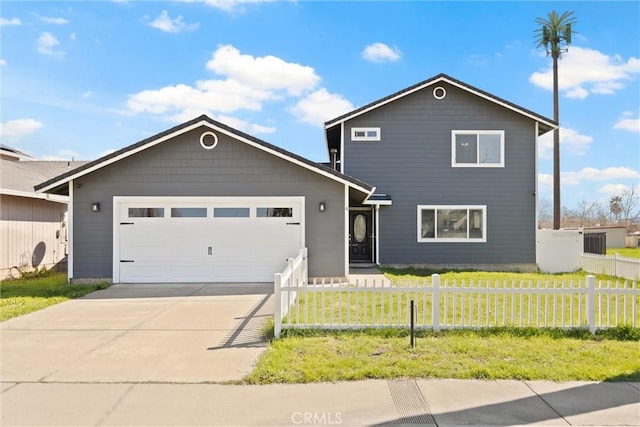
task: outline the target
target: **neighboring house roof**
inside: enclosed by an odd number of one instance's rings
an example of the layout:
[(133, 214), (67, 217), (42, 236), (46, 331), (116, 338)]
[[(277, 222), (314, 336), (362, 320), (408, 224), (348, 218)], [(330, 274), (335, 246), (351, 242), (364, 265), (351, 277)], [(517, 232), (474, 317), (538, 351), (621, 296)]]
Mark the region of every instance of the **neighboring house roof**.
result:
[(87, 162), (75, 161), (71, 162), (67, 161), (20, 161), (0, 159), (0, 166), (2, 173), (0, 173), (0, 194), (43, 199), (48, 199), (56, 201), (66, 202), (66, 198), (58, 198), (43, 194), (37, 194), (34, 190), (34, 186), (42, 181), (46, 180), (82, 165)]
[(445, 82), (497, 104), (537, 121), (540, 125), (538, 134), (541, 135), (558, 127), (558, 124), (552, 120), (503, 99), (444, 74), (438, 74), (438, 75), (368, 104), (336, 118), (325, 122), (325, 129), (331, 128), (341, 123), (351, 119), (396, 100), (427, 87), (441, 82)]
[(37, 192), (53, 192), (60, 191), (72, 180), (90, 173), (115, 162), (166, 141), (174, 137), (202, 126), (211, 128), (257, 148), (334, 180), (350, 186), (368, 195), (373, 193), (374, 187), (357, 179), (338, 172), (330, 168), (302, 157), (216, 121), (205, 115), (199, 117), (109, 154), (34, 186)]
[(31, 158), (33, 157), (21, 151), (9, 146), (0, 143), (0, 158), (9, 159), (16, 159), (14, 160), (27, 159)]

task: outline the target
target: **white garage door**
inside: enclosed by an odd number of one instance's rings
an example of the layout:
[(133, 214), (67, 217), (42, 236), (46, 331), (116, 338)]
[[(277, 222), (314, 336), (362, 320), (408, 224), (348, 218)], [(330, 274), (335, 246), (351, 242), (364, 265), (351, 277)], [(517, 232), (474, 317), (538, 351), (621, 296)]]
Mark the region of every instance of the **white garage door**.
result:
[(303, 197), (229, 198), (149, 198), (115, 197), (114, 205), (114, 281), (125, 283), (176, 282), (271, 282), (275, 273), (282, 271), (286, 265), (286, 259), (297, 255), (299, 249), (304, 247), (304, 201)]

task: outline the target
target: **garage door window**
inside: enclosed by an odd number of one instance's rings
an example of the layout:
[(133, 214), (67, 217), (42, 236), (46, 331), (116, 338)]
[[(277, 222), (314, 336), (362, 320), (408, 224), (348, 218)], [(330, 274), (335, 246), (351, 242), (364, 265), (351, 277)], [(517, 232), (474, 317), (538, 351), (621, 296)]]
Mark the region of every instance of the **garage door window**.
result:
[(188, 207), (190, 208), (183, 208), (177, 207), (179, 208), (171, 208), (171, 217), (176, 218), (206, 218), (207, 214), (207, 209), (203, 207), (203, 208), (198, 207), (194, 208)]
[(213, 212), (213, 216), (217, 218), (248, 218), (250, 215), (250, 208), (235, 208), (231, 207), (227, 208), (214, 208)]
[(154, 217), (164, 217), (164, 208), (128, 208), (128, 217), (131, 218)]
[(293, 208), (257, 208), (257, 217), (293, 217)]

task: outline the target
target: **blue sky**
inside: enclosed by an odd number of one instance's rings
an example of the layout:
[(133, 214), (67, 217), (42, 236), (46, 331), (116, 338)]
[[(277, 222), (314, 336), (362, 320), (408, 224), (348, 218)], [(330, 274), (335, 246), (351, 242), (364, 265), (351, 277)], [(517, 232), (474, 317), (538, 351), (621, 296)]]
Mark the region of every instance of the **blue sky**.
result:
[[(353, 2), (226, 0), (195, 0), (163, 2), (139, 1), (3, 1), (0, 7), (2, 108), (0, 117), (2, 142), (41, 159), (94, 159), (204, 113), (241, 130), (316, 161), (327, 161), (322, 122), (442, 72), (543, 115), (552, 118), (551, 61), (533, 42), (536, 17), (546, 16), (551, 10), (574, 11), (578, 22), (572, 45), (560, 63), (562, 204), (573, 209), (582, 201), (603, 201), (640, 181), (640, 2), (456, 2)], [(551, 199), (552, 165), (551, 132), (541, 139), (539, 153), (539, 197)]]

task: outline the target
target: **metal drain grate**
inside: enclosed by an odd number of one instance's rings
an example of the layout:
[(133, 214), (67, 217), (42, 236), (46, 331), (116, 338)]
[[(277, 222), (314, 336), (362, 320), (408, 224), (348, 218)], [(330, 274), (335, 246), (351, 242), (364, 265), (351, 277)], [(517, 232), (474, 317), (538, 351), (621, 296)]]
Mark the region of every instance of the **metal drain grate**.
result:
[(403, 424), (408, 424), (437, 425), (420, 390), (415, 380), (389, 380), (388, 383), (389, 390), (391, 395), (399, 418), (397, 422)]

